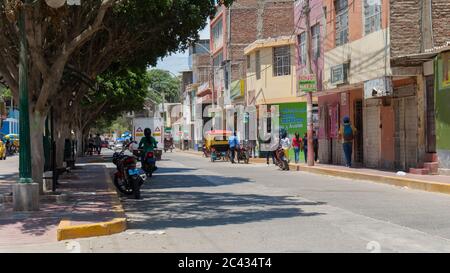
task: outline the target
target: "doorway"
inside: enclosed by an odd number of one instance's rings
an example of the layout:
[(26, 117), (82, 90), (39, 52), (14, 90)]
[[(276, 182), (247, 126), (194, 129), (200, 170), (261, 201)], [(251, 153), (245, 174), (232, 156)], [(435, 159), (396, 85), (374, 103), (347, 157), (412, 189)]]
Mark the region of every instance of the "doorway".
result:
[(354, 142), (354, 146), (355, 151), (354, 156), (354, 162), (359, 163), (363, 163), (364, 158), (363, 145), (363, 101), (361, 100), (355, 100), (354, 103), (354, 126), (358, 133), (356, 134)]

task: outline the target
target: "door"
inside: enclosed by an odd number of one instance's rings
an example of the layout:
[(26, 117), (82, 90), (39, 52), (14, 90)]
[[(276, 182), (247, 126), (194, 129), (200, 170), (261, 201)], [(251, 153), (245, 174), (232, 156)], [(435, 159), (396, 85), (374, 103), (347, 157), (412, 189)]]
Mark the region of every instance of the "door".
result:
[(364, 162), (366, 167), (373, 168), (379, 168), (380, 158), (380, 142), (381, 137), (380, 122), (380, 101), (377, 99), (372, 99), (365, 102), (364, 112), (363, 116), (364, 122), (364, 129), (363, 133), (364, 137)]
[(415, 96), (410, 96), (412, 97), (398, 98), (394, 100), (395, 122), (395, 168), (398, 170), (409, 171), (409, 169), (417, 167), (418, 157), (417, 147), (418, 143), (418, 123), (417, 100)]
[(357, 134), (354, 141), (354, 147), (355, 151), (354, 156), (354, 162), (359, 163), (363, 163), (364, 154), (363, 151), (363, 104), (362, 100), (356, 100), (354, 103), (354, 125), (358, 133)]

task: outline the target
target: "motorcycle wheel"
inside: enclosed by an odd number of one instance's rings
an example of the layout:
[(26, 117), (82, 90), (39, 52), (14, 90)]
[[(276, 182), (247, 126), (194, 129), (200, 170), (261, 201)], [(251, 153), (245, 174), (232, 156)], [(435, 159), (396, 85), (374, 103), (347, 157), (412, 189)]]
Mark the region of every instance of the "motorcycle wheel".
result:
[(245, 159), (244, 160), (245, 164), (249, 164), (249, 154), (247, 153), (245, 153)]
[(135, 177), (133, 177), (131, 183), (132, 181), (132, 187), (133, 195), (134, 199), (139, 199), (141, 198), (140, 187), (143, 183), (143, 179), (139, 176)]
[(287, 171), (289, 170), (289, 165), (287, 161), (283, 161), (283, 166), (284, 168), (283, 169)]
[[(128, 189), (123, 187), (119, 182), (119, 177), (116, 175), (115, 174), (113, 182), (115, 186), (119, 191), (120, 192), (123, 194), (127, 195), (131, 195), (133, 193), (132, 189)], [(123, 180), (122, 178), (121, 180)]]

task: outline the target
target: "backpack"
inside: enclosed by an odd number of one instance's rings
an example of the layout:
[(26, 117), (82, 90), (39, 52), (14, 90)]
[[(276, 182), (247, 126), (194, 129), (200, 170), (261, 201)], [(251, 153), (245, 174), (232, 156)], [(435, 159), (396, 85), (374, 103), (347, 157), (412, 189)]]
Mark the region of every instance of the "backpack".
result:
[(353, 141), (354, 137), (353, 130), (351, 126), (352, 125), (347, 124), (345, 125), (344, 126), (344, 130), (343, 130), (344, 132), (343, 133), (344, 141)]

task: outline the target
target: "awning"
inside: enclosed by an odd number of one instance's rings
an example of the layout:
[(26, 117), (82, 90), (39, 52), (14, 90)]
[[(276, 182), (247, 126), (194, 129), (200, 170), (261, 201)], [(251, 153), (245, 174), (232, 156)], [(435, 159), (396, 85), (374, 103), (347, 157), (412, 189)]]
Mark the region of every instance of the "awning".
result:
[(417, 66), (421, 65), (425, 62), (427, 62), (434, 59), (439, 53), (437, 52), (430, 52), (428, 53), (423, 53), (413, 54), (396, 57), (391, 58), (391, 66), (395, 67), (398, 66)]
[(441, 46), (426, 50), (424, 53), (418, 53), (405, 55), (391, 58), (391, 66), (417, 66), (421, 65), (425, 62), (427, 62), (433, 60), (439, 53), (447, 51), (450, 51), (450, 41), (445, 44)]

